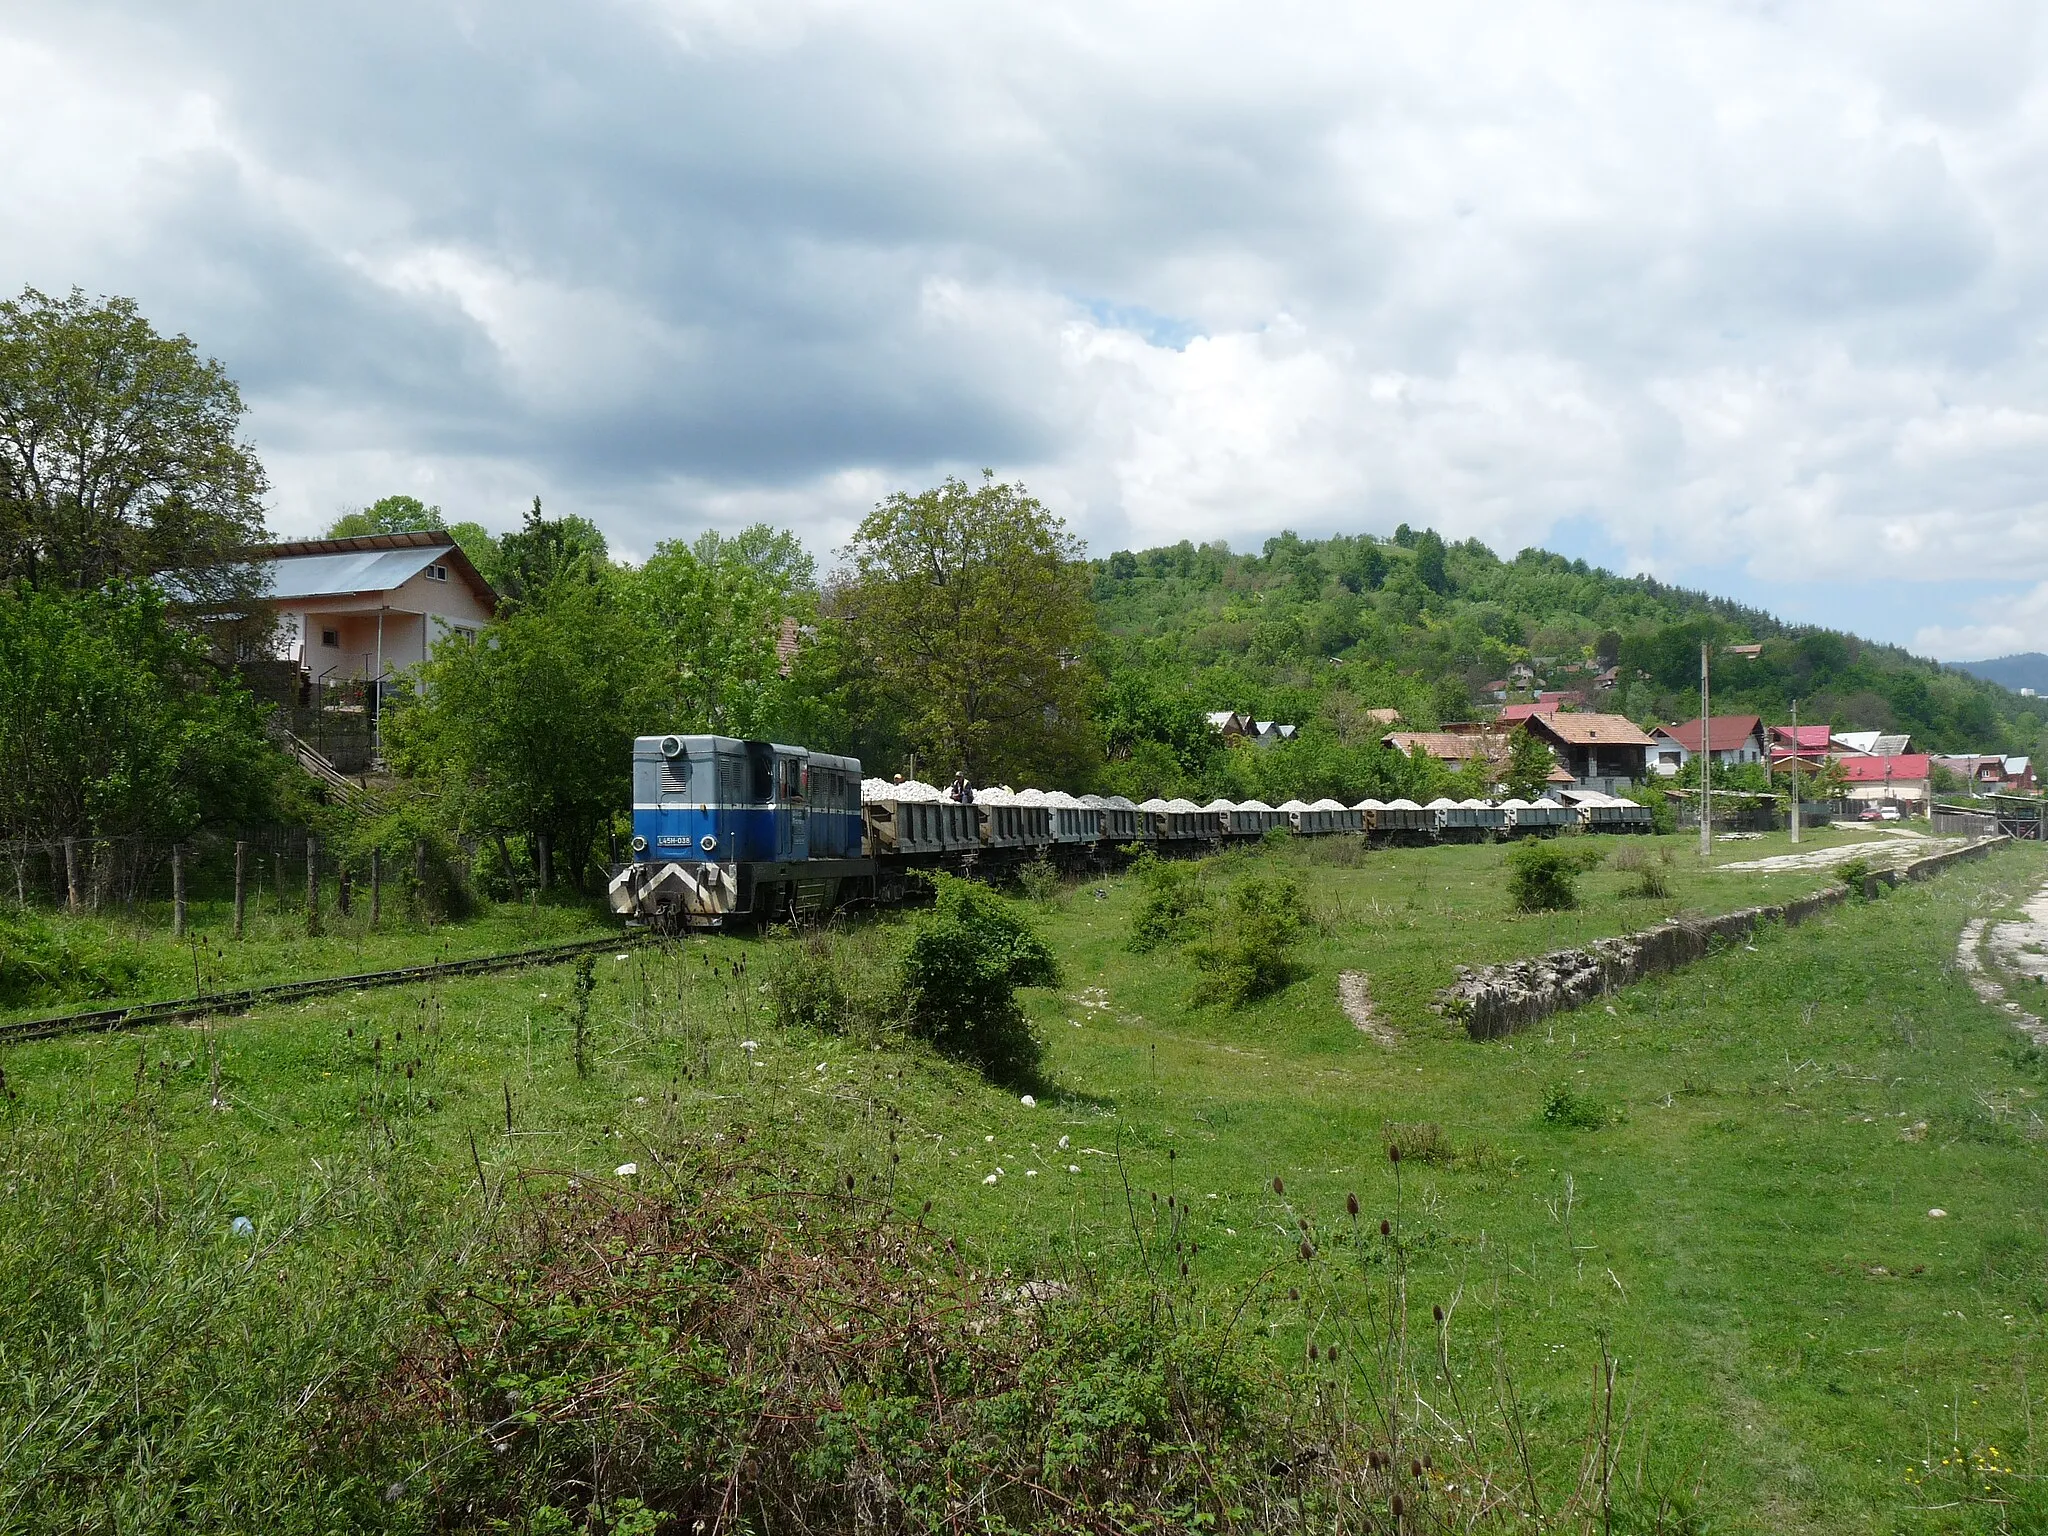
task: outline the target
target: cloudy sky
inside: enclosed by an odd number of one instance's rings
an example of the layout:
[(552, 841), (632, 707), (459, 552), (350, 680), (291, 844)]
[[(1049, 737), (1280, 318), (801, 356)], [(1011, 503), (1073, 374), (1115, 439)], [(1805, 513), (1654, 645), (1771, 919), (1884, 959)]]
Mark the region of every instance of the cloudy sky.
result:
[(399, 489), (500, 527), (532, 497), (594, 517), (628, 553), (709, 525), (778, 520), (826, 555), (881, 493), (987, 467), (1024, 480), (1102, 551), (1194, 537), (1250, 548), (1272, 532), (1388, 531), (1402, 519), (1509, 551), (1538, 543), (1960, 659), (2048, 645), (2048, 32), (2025, 0), (1802, 0), (1176, 4), (755, 0), (353, 0), (348, 6), (0, 0), (0, 287), (123, 293), (227, 363), (247, 393), (281, 531), (312, 532), (342, 509)]

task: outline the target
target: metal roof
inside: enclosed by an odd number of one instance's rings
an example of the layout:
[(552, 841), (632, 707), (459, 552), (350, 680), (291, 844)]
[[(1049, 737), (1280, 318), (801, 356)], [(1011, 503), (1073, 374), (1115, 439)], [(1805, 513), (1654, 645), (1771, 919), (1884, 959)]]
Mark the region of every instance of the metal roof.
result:
[(267, 578), (265, 592), (272, 600), (344, 595), (388, 590), (403, 584), (432, 564), (445, 563), (445, 548), (413, 548), (393, 550), (370, 550), (320, 555), (291, 556), (259, 562), (259, 568)]
[(403, 584), (434, 563), (448, 566), (452, 580), (457, 573), (492, 613), (497, 609), (497, 595), (449, 533), (437, 530), (287, 542), (252, 549), (249, 555), (268, 583), (264, 595), (273, 600), (295, 600), (388, 591)]

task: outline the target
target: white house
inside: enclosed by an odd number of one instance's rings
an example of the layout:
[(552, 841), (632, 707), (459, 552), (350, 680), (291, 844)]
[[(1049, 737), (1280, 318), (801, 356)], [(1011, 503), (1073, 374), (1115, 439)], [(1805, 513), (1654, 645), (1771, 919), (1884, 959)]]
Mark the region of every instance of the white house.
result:
[(250, 552), (265, 578), (265, 596), (280, 616), (276, 655), (298, 663), (306, 682), (383, 681), (426, 660), (435, 644), (449, 633), (473, 638), (495, 614), (498, 597), (448, 533), (428, 531), (297, 541), (266, 546)]

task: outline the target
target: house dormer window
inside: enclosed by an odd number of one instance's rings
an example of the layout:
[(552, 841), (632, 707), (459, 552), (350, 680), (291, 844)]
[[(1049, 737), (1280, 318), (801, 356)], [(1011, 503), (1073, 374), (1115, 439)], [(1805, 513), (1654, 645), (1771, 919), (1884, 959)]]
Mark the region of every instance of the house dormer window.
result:
[(448, 566), (436, 564), (428, 567), (426, 572), (430, 580), (446, 582), (448, 578)]

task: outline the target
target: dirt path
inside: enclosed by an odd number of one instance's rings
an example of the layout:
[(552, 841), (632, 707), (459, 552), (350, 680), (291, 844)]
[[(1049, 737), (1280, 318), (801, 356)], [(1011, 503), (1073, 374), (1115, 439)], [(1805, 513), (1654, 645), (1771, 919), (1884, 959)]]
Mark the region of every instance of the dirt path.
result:
[(1338, 980), (1338, 997), (1344, 1012), (1357, 1029), (1384, 1047), (1393, 1048), (1399, 1044), (1399, 1034), (1378, 1017), (1370, 995), (1368, 976), (1361, 972), (1347, 971), (1340, 973)]
[(1714, 866), (1720, 870), (1750, 872), (1776, 872), (1826, 869), (1858, 859), (1865, 859), (1875, 868), (1887, 867), (1964, 845), (1966, 838), (1937, 838), (1905, 829), (1883, 828), (1889, 840), (1836, 846), (1807, 853), (1787, 854)]
[(2038, 1046), (2048, 1046), (2048, 1024), (2008, 995), (2008, 985), (2028, 989), (2048, 980), (2048, 886), (2044, 886), (2026, 905), (2024, 919), (1992, 924), (1981, 918), (1971, 919), (1964, 927), (1958, 943), (1957, 964), (1981, 1000), (2006, 1012), (2015, 1026)]

